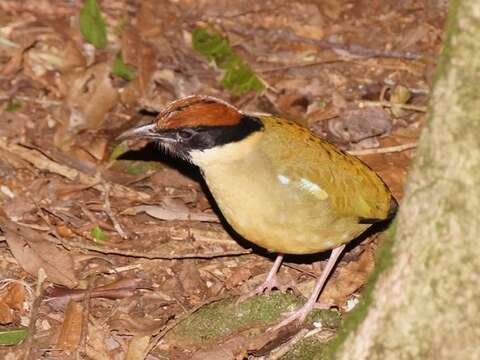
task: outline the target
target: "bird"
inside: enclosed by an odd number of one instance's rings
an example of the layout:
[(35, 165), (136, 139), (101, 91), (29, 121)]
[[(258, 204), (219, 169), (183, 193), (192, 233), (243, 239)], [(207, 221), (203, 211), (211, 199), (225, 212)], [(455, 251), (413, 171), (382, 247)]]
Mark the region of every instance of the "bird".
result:
[(282, 288), (277, 275), (285, 254), (303, 255), (319, 253), (331, 250), (329, 258), (310, 296), (303, 306), (289, 313), (271, 329), (275, 330), (296, 321), (303, 321), (311, 310), (316, 307), (317, 300), (346, 244), (360, 235), (373, 224), (391, 219), (397, 210), (398, 204), (387, 186), (378, 175), (359, 159), (343, 151), (294, 122), (278, 116), (243, 112), (224, 100), (205, 95), (191, 95), (172, 102), (159, 112), (154, 122), (127, 130), (116, 139), (123, 141), (127, 139), (147, 139), (158, 143), (166, 152), (198, 167), (223, 216), (232, 228), (245, 239), (277, 255), (272, 267), (263, 283), (243, 298)]

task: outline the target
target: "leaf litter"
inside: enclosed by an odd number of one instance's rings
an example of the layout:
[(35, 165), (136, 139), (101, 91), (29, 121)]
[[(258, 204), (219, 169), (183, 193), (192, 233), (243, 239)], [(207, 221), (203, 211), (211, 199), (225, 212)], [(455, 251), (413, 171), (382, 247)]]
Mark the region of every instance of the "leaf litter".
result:
[[(19, 345), (0, 348), (1, 357), (19, 357), (27, 354), (32, 359), (65, 358), (69, 352), (96, 359), (228, 358), (256, 357), (297, 359), (319, 357), (325, 343), (334, 336), (340, 319), (358, 297), (373, 266), (378, 239), (374, 234), (349, 246), (321, 297), (339, 309), (315, 314), (305, 325), (273, 334), (263, 331), (278, 318), (281, 300), (299, 304), (312, 285), (325, 263), (325, 254), (302, 257), (288, 257), (280, 275), (283, 282), (296, 285), (297, 292), (285, 295), (276, 292), (253, 299), (253, 303), (232, 306), (232, 298), (253, 288), (269, 272), (271, 256), (241, 239), (226, 227), (197, 171), (171, 159), (156, 148), (145, 144), (120, 144), (114, 140), (120, 132), (136, 124), (152, 121), (156, 111), (173, 99), (198, 92), (220, 97), (245, 110), (278, 114), (298, 122), (347, 151), (357, 154), (382, 177), (400, 200), (408, 169), (423, 124), (434, 69), (441, 46), (446, 7), (426, 1), (407, 4), (381, 0), (363, 4), (329, 1), (210, 1), (194, 2), (183, 0), (173, 2), (109, 0), (34, 2), (12, 0), (0, 2), (0, 173), (0, 282), (0, 342)], [(272, 316), (269, 305), (278, 311)]]

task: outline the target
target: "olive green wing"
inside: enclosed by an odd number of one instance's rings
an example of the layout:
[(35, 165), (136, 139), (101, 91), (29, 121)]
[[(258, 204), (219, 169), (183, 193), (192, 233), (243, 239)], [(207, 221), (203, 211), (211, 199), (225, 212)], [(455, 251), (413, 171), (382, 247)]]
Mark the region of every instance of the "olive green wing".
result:
[(286, 180), (296, 182), (300, 188), (316, 197), (322, 201), (327, 201), (339, 216), (352, 217), (358, 217), (360, 221), (373, 222), (388, 218), (391, 209), (392, 198), (389, 190), (377, 174), (357, 158), (341, 151), (331, 144), (316, 137), (306, 129), (294, 123), (279, 118), (267, 116), (261, 118), (268, 130), (265, 134), (263, 142), (264, 150), (268, 155), (275, 172), (279, 175), (279, 181)]

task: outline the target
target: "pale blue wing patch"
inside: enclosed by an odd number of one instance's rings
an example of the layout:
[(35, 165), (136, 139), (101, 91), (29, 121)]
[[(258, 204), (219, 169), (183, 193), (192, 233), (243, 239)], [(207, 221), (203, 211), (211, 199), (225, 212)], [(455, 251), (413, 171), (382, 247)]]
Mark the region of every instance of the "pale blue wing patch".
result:
[(317, 184), (312, 182), (307, 179), (303, 178), (302, 177), (298, 183), (299, 187), (307, 191), (316, 197), (320, 200), (326, 200), (328, 197), (328, 193), (324, 190)]
[(277, 174), (277, 178), (280, 183), (280, 184), (284, 185), (288, 185), (290, 182), (290, 178), (284, 175), (279, 174), (278, 176)]

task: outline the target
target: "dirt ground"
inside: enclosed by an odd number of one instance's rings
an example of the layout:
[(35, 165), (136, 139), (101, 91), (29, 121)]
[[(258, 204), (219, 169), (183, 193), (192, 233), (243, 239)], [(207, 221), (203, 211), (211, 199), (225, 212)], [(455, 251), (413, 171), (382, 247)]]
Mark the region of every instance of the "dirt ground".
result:
[[(349, 245), (320, 299), (332, 303), (333, 310), (316, 312), (304, 324), (275, 332), (264, 331), (279, 319), (280, 313), (299, 304), (310, 291), (329, 254), (287, 258), (279, 273), (285, 283), (296, 284), (296, 292), (259, 296), (236, 306), (235, 298), (262, 282), (275, 256), (234, 235), (221, 218), (197, 170), (169, 157), (151, 144), (137, 144), (131, 148), (114, 140), (121, 132), (137, 124), (149, 122), (170, 101), (191, 94), (209, 94), (226, 100), (245, 111), (279, 114), (310, 128), (314, 133), (359, 156), (384, 179), (399, 200), (425, 115), (441, 43), (448, 4), (434, 1), (315, 1), (107, 0), (98, 2), (107, 33), (105, 46), (92, 46), (82, 28), (83, 1), (40, 1), (2, 0), (0, 6), (0, 345), (0, 357), (7, 359), (281, 359), (321, 359), (326, 344), (335, 337), (342, 320), (361, 298), (362, 288), (373, 268), (380, 232), (373, 232)], [(248, 89), (228, 86), (225, 79), (229, 69), (192, 46), (201, 29), (220, 36), (226, 49), (248, 66), (259, 87)]]

